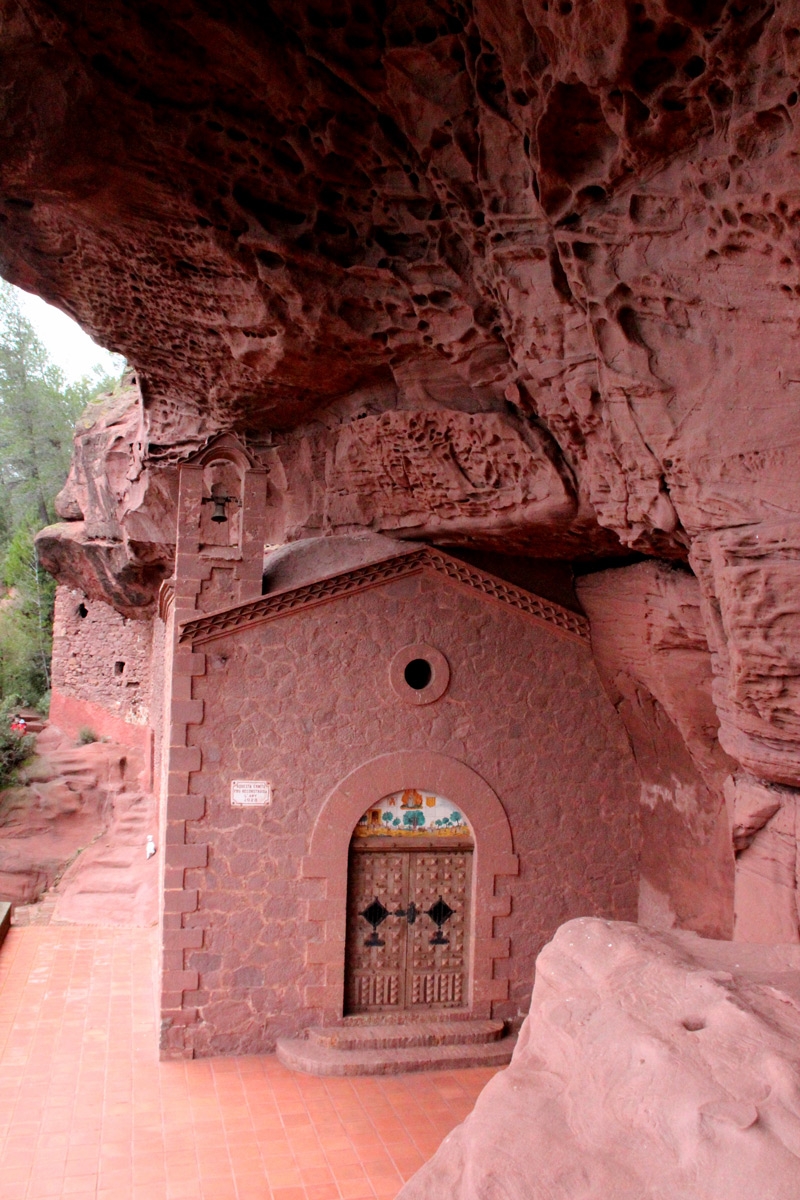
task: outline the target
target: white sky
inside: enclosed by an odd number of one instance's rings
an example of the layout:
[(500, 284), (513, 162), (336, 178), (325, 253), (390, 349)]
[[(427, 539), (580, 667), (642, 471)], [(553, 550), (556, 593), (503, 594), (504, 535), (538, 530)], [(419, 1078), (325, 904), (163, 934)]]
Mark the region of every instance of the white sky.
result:
[(33, 326), (38, 336), (47, 349), (50, 358), (65, 374), (69, 382), (75, 382), (85, 375), (93, 376), (95, 367), (99, 365), (103, 372), (118, 375), (123, 368), (124, 360), (121, 356), (112, 354), (99, 346), (72, 320), (62, 312), (35, 296), (20, 289), (14, 288), (22, 311)]

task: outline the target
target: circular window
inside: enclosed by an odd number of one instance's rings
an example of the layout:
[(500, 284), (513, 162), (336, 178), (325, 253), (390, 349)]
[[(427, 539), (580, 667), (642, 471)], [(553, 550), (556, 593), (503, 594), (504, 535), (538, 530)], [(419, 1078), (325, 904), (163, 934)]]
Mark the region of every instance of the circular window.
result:
[(447, 689), (450, 677), (450, 669), (447, 660), (443, 654), (432, 646), (421, 644), (405, 646), (393, 656), (390, 666), (390, 682), (396, 694), (405, 701), (416, 705), (427, 704), (439, 699)]
[(404, 678), (409, 687), (417, 691), (421, 690), (428, 686), (432, 678), (433, 670), (429, 661), (423, 658), (415, 658), (408, 663), (404, 671)]

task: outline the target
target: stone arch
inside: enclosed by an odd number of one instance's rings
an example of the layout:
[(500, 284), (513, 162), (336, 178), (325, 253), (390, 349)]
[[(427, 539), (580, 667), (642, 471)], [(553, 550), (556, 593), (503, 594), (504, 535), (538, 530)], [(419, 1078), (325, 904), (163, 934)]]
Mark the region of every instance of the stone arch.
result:
[(186, 463), (203, 467), (214, 461), (228, 461), (240, 468), (243, 472), (250, 468), (257, 466), (256, 462), (236, 436), (231, 434), (223, 434), (214, 438), (204, 447), (187, 458)]
[(320, 980), (306, 987), (306, 1007), (318, 1010), (326, 1024), (342, 1018), (344, 1000), (345, 942), (349, 842), (356, 823), (374, 799), (411, 787), (432, 790), (451, 799), (467, 815), (475, 838), (471, 943), (472, 966), (469, 1007), (473, 1017), (490, 1017), (493, 1002), (507, 998), (508, 981), (495, 977), (495, 960), (509, 957), (509, 938), (494, 936), (494, 919), (510, 913), (511, 896), (497, 895), (497, 878), (519, 873), (510, 824), (501, 802), (487, 782), (466, 764), (443, 754), (426, 751), (411, 750), (385, 753), (355, 768), (332, 790), (320, 809), (312, 833), (309, 853), (302, 863), (302, 876), (313, 890), (307, 905), (311, 935), (306, 948), (306, 962), (320, 971)]
[[(229, 434), (222, 434), (188, 460), (182, 469), (187, 470), (193, 468), (199, 470), (201, 498), (197, 516), (200, 542), (208, 553), (213, 554), (215, 549), (241, 548), (245, 482), (248, 471), (254, 466), (251, 457), (236, 437)], [(224, 526), (213, 524), (212, 501), (216, 495), (228, 497), (229, 501), (225, 506), (226, 518)]]

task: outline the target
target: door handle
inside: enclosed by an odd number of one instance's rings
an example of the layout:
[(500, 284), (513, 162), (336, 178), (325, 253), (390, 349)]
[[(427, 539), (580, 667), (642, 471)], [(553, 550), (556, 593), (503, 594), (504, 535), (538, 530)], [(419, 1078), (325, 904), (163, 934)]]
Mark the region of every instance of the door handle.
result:
[(411, 901), (406, 909), (398, 908), (393, 915), (400, 918), (405, 917), (409, 925), (413, 925), (417, 919), (418, 911), (415, 902)]

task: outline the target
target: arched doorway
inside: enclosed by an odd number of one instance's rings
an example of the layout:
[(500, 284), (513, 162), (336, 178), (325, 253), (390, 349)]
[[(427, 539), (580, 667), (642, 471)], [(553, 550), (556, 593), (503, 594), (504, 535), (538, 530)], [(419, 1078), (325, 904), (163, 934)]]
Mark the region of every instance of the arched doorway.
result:
[(422, 792), (450, 798), (466, 816), (475, 835), (469, 940), (469, 989), (463, 1005), (475, 1019), (491, 1018), (493, 1003), (507, 999), (509, 985), (500, 965), (509, 955), (509, 938), (495, 928), (495, 920), (507, 916), (512, 908), (506, 878), (518, 875), (518, 859), (513, 850), (511, 828), (504, 809), (492, 787), (467, 765), (449, 756), (421, 749), (384, 753), (354, 768), (333, 788), (317, 814), (301, 876), (307, 891), (308, 939), (306, 943), (306, 965), (312, 977), (303, 989), (305, 1004), (322, 1024), (336, 1024), (345, 1012), (345, 965), (348, 857), (354, 827), (377, 798), (386, 797), (413, 786)]
[(394, 1013), (461, 1008), (468, 1005), (471, 933), (471, 909), (474, 839), (469, 823), (456, 804), (432, 790), (408, 788), (385, 796), (367, 809), (355, 826), (349, 846), (345, 978), (345, 1014)]

